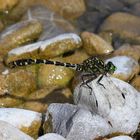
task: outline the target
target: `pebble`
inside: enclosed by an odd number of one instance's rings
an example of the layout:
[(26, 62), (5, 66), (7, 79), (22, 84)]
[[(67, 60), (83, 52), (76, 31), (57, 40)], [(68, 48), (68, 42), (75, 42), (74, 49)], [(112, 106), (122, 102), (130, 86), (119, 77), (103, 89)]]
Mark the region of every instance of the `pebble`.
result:
[(37, 138), (39, 129), (41, 124), (41, 114), (39, 113), (27, 110), (15, 108), (0, 108), (0, 121), (4, 121), (8, 123), (9, 123), (15, 127), (19, 129), (25, 133), (35, 138)]
[(42, 28), (42, 24), (41, 26), (40, 22), (33, 20), (29, 20), (31, 21), (25, 21), (17, 23), (13, 25), (12, 25), (6, 29), (1, 33), (0, 40), (0, 50), (4, 50), (2, 51), (0, 51), (1, 52), (0, 55), (0, 61), (2, 61), (4, 56), (8, 53), (11, 49), (16, 48), (22, 45), (32, 41), (38, 38), (41, 33), (43, 29)]
[(12, 69), (14, 70), (8, 70), (10, 71), (6, 74), (2, 73), (1, 75), (0, 73), (0, 95), (2, 95), (0, 99), (0, 106), (3, 107), (12, 107), (21, 104), (30, 93), (36, 90), (37, 86), (36, 81), (36, 77), (34, 72), (28, 69), (25, 70), (21, 69), (16, 70)]
[(140, 75), (138, 75), (134, 77), (131, 81), (131, 85), (139, 91), (140, 91)]
[(4, 13), (4, 11), (12, 9), (19, 1), (20, 0), (13, 0), (11, 1), (7, 0), (5, 1), (0, 1), (0, 11), (3, 11)]
[(61, 103), (69, 102), (67, 103), (72, 103), (72, 93), (70, 89), (68, 88), (57, 89), (57, 87), (50, 86), (48, 87), (43, 88), (45, 89), (40, 89), (34, 92), (33, 92), (27, 97), (25, 102), (23, 103), (22, 108), (34, 111), (43, 113), (46, 112), (48, 107), (50, 103), (56, 102), (60, 103), (63, 102)]
[(108, 139), (102, 139), (105, 140), (133, 140), (131, 137), (127, 136), (118, 136)]
[(114, 13), (107, 18), (106, 19), (100, 27), (100, 32), (105, 32), (109, 34), (112, 33), (113, 35), (114, 40), (117, 35), (120, 41), (121, 39), (123, 43), (124, 42), (129, 43), (136, 44), (140, 43), (139, 35), (140, 31), (139, 28), (140, 22), (140, 18), (137, 16), (127, 13), (119, 12), (115, 12), (117, 13)]
[(12, 61), (23, 58), (42, 58), (46, 59), (56, 57), (64, 54), (65, 53), (70, 52), (68, 51), (73, 51), (81, 47), (82, 43), (81, 39), (77, 34), (71, 33), (65, 33), (67, 34), (62, 34), (50, 39), (42, 41), (39, 41), (35, 43), (31, 44), (16, 48), (17, 49), (11, 49), (13, 50), (9, 51), (7, 57), (5, 59), (5, 63), (7, 64), (11, 61)]
[(21, 131), (12, 125), (11, 125), (8, 123), (4, 121), (0, 121), (0, 139), (3, 140), (35, 140), (33, 138), (26, 134)]
[(83, 42), (83, 46), (86, 52), (90, 55), (98, 55), (111, 53), (113, 51), (113, 47), (103, 39), (99, 36), (93, 33), (87, 32), (83, 32), (81, 35)]
[(47, 0), (46, 3), (47, 7), (53, 11), (56, 11), (54, 12), (58, 13), (65, 18), (70, 19), (74, 19), (78, 17), (84, 13), (86, 8), (84, 1), (85, 0), (70, 0), (72, 1), (66, 0)]
[[(74, 102), (81, 108), (83, 108), (90, 111), (94, 115), (98, 115), (104, 119), (108, 122), (109, 131), (108, 132), (109, 134), (114, 133), (122, 133), (127, 134), (134, 133), (137, 129), (139, 122), (140, 118), (140, 114), (138, 113), (140, 109), (140, 103), (139, 105), (140, 96), (139, 92), (137, 90), (127, 83), (118, 79), (110, 77), (104, 77), (101, 81), (101, 82), (105, 87), (105, 88), (97, 83), (98, 78), (89, 83), (89, 86), (91, 86), (93, 90), (91, 95), (89, 89), (87, 86), (77, 87), (74, 92)], [(81, 134), (82, 132), (82, 129), (81, 132), (77, 132)], [(75, 134), (76, 130), (75, 128)], [(134, 119), (129, 119), (132, 118)]]
[(48, 133), (38, 138), (37, 140), (66, 140), (66, 139), (59, 135), (54, 133)]
[(138, 74), (140, 69), (139, 66), (138, 62), (132, 58), (127, 56), (116, 56), (111, 58), (110, 58), (106, 60), (106, 63), (110, 61), (117, 67), (117, 69), (114, 73), (113, 76), (125, 81), (127, 81), (131, 80), (134, 76)]
[(140, 49), (138, 47), (140, 46), (136, 45), (133, 45), (125, 44), (121, 46), (120, 47), (120, 48), (114, 51), (113, 55), (118, 56), (126, 56), (131, 57), (137, 61), (140, 59)]
[[(72, 78), (73, 78), (74, 74), (74, 71), (68, 68), (59, 66), (58, 68), (58, 66), (50, 65), (41, 65), (39, 71), (38, 76), (38, 80), (39, 86), (40, 88), (52, 86), (56, 86), (60, 88), (67, 86)], [(62, 61), (62, 59), (53, 59), (55, 62), (55, 60), (60, 61)]]
[(41, 23), (43, 27), (43, 31), (40, 37), (39, 36), (39, 40), (44, 40), (49, 39), (61, 34), (66, 33), (70, 33), (70, 32), (74, 33), (78, 33), (77, 29), (68, 21), (62, 17), (60, 16), (56, 13), (50, 10), (47, 7), (43, 6), (45, 5), (41, 6), (37, 5), (39, 6), (34, 6), (28, 9), (28, 10), (24, 15), (22, 19), (23, 20), (29, 20), (33, 19), (37, 20)]

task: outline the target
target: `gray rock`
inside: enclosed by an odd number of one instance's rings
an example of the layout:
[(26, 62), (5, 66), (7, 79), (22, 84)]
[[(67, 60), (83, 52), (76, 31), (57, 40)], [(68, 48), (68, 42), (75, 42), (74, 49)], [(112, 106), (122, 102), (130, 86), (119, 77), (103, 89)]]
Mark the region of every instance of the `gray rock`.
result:
[(92, 113), (93, 114), (97, 114), (106, 120), (111, 127), (110, 128), (111, 133), (119, 132), (126, 133), (130, 133), (135, 132), (138, 126), (138, 124), (140, 120), (140, 102), (139, 104), (140, 97), (140, 93), (127, 83), (116, 78), (104, 77), (101, 81), (101, 82), (105, 87), (105, 88), (97, 83), (98, 78), (91, 82), (90, 85), (93, 88), (92, 95), (90, 95), (90, 90), (85, 86), (76, 88), (74, 94), (74, 98), (75, 104), (76, 104), (82, 108), (89, 109)]

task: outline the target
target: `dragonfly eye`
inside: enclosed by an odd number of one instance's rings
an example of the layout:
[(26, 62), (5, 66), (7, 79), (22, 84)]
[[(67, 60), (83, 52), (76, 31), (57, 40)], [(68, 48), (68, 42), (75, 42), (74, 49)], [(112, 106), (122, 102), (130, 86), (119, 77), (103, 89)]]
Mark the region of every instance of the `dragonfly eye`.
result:
[(117, 69), (115, 65), (111, 62), (109, 61), (106, 66), (106, 71), (111, 74), (113, 74), (116, 69)]

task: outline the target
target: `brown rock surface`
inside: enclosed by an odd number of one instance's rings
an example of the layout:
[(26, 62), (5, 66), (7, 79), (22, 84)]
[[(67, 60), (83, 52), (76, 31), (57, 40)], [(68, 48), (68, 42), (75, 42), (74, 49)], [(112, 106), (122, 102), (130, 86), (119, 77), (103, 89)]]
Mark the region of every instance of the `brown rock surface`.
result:
[(133, 85), (139, 92), (140, 90), (140, 75), (135, 76), (132, 80), (131, 83), (132, 87)]
[(81, 35), (83, 42), (83, 46), (86, 51), (89, 55), (96, 55), (103, 54), (107, 54), (113, 51), (113, 47), (103, 39), (99, 36), (93, 33), (87, 32), (83, 32)]
[(19, 1), (20, 0), (0, 0), (0, 11), (3, 11), (8, 10), (15, 6)]
[(71, 89), (66, 88), (62, 89), (58, 89), (55, 87), (48, 87), (50, 88), (41, 89), (34, 92), (30, 94), (27, 98), (25, 102), (22, 106), (22, 108), (31, 110), (39, 112), (46, 112), (47, 110), (47, 108), (49, 104), (54, 102), (63, 103), (67, 102), (71, 103), (72, 101), (72, 94), (70, 90)]
[[(134, 45), (125, 44), (118, 49), (114, 51), (113, 55), (118, 56), (116, 55), (123, 56), (127, 56), (131, 57), (137, 61), (140, 59), (140, 46), (136, 45), (138, 46)], [(139, 46), (139, 50), (138, 48)]]
[[(63, 67), (59, 66), (49, 65), (41, 65), (39, 70), (38, 77), (38, 83), (40, 88), (49, 87), (49, 86), (53, 86), (60, 87), (58, 88), (64, 87), (69, 84), (70, 80), (72, 79), (74, 75), (74, 71), (68, 68)], [(62, 61), (62, 59), (57, 59), (57, 62), (58, 61)], [(56, 59), (52, 59), (55, 61)]]
[(108, 17), (103, 23), (100, 28), (100, 32), (104, 32), (109, 33), (107, 34), (113, 33), (114, 38), (116, 35), (120, 37), (123, 40), (128, 43), (129, 42), (136, 44), (140, 44), (140, 27), (139, 29), (140, 23), (140, 18), (137, 16), (135, 16), (131, 14), (119, 12), (115, 13)]
[(68, 1), (70, 0), (47, 0), (46, 2), (46, 6), (52, 10), (58, 13), (62, 16), (68, 19), (72, 19), (78, 17), (83, 14), (83, 13), (85, 10), (85, 5), (84, 0), (74, 0)]

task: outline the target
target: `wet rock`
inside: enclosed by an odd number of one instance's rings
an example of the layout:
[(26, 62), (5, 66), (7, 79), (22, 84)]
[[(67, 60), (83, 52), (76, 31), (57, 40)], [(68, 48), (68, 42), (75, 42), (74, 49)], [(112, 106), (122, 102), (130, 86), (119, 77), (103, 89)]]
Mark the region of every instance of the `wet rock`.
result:
[(29, 135), (35, 138), (37, 138), (39, 129), (41, 124), (41, 114), (39, 113), (27, 110), (14, 108), (0, 108), (0, 120), (9, 123)]
[(81, 49), (79, 49), (74, 52), (73, 53), (73, 54), (67, 56), (66, 54), (66, 57), (64, 53), (63, 58), (64, 61), (69, 63), (76, 64), (82, 63), (85, 59), (89, 58), (89, 55), (84, 51), (86, 50), (79, 48)]
[(138, 75), (134, 77), (131, 82), (131, 85), (137, 89), (139, 92), (140, 90), (140, 75)]
[[(106, 133), (110, 134), (115, 133), (120, 133), (127, 134), (134, 133), (137, 129), (139, 122), (140, 118), (140, 114), (138, 113), (140, 109), (140, 103), (139, 105), (140, 96), (139, 92), (137, 90), (127, 83), (118, 79), (109, 77), (105, 77), (101, 80), (101, 84), (105, 85), (104, 86), (104, 87), (98, 84), (97, 82), (98, 78), (89, 83), (89, 86), (92, 87), (92, 93), (90, 93), (90, 91), (88, 87), (87, 86), (77, 87), (74, 92), (74, 98), (75, 104), (77, 104), (80, 108), (84, 108), (89, 111), (92, 112), (93, 117), (100, 115), (99, 116), (108, 124), (101, 123), (101, 122), (98, 124), (102, 124), (102, 130), (105, 126), (106, 128), (107, 129), (101, 131), (101, 130), (96, 133), (96, 135), (103, 136), (103, 133), (101, 135), (100, 131)], [(89, 132), (92, 129), (88, 129), (88, 124), (87, 127), (84, 127), (84, 132), (81, 125), (81, 130), (76, 127), (73, 131), (73, 136), (79, 134), (84, 136), (86, 134), (87, 136), (87, 132), (85, 129), (87, 128)], [(95, 129), (92, 133), (93, 135), (93, 132), (98, 129)], [(129, 118), (134, 118), (132, 119)]]
[(7, 69), (7, 71), (4, 71), (0, 76), (0, 95), (1, 93), (0, 100), (0, 106), (3, 107), (12, 107), (20, 104), (24, 101), (26, 96), (28, 96), (31, 92), (35, 91), (37, 86), (36, 83), (36, 78), (34, 74), (31, 70), (21, 70), (23, 69), (17, 70), (13, 70), (11, 71)]
[(28, 10), (22, 19), (25, 20), (29, 20), (34, 19), (40, 21), (43, 26), (43, 32), (40, 37), (39, 40), (44, 40), (49, 39), (61, 34), (69, 32), (78, 33), (78, 32), (74, 26), (68, 21), (63, 18), (52, 11), (51, 11), (45, 7), (41, 6), (35, 6), (29, 9)]
[(46, 57), (51, 57), (49, 58), (53, 57), (58, 56), (62, 54), (67, 52), (72, 51), (81, 47), (82, 43), (80, 37), (78, 35), (71, 33), (66, 33), (68, 34), (64, 34), (57, 36), (56, 37), (49, 40), (46, 40), (44, 44), (40, 47), (40, 55)]
[(5, 63), (8, 64), (8, 62), (23, 58), (42, 58), (46, 59), (59, 56), (70, 51), (73, 51), (81, 47), (82, 43), (80, 37), (77, 35), (72, 33), (69, 33), (65, 34), (59, 35), (53, 38), (47, 40), (41, 41), (31, 44), (27, 45), (14, 49), (10, 51), (5, 59)]
[(65, 138), (57, 134), (53, 133), (50, 133), (46, 134), (38, 138), (37, 140), (67, 140)]
[(120, 0), (122, 3), (128, 6), (132, 5), (139, 2), (139, 0)]
[(31, 1), (27, 0), (18, 0), (19, 2), (15, 5), (13, 9), (10, 10), (4, 19), (4, 23), (7, 25), (12, 24), (20, 20), (23, 15), (27, 10), (29, 7), (37, 3), (37, 0), (29, 0)]
[(19, 1), (20, 0), (11, 0), (13, 1), (5, 0), (7, 1), (0, 0), (0, 11), (5, 11), (10, 9), (14, 7)]
[[(38, 75), (38, 79), (39, 87), (42, 88), (51, 86), (55, 86), (60, 87), (58, 88), (64, 87), (69, 84), (70, 80), (72, 79), (74, 75), (74, 71), (68, 68), (59, 66), (58, 68), (58, 66), (50, 65), (41, 65), (39, 71)], [(62, 61), (62, 59), (57, 59), (57, 61)], [(53, 58), (54, 62), (56, 59), (54, 60)]]
[(4, 121), (0, 121), (0, 139), (3, 140), (26, 140), (24, 139), (29, 140), (35, 140), (29, 136), (18, 129), (14, 127), (8, 123)]
[(0, 21), (0, 31), (2, 31), (4, 27), (3, 23)]
[(60, 14), (62, 16), (68, 19), (73, 19), (78, 17), (83, 14), (84, 11), (85, 13), (85, 5), (84, 0), (79, 0), (81, 1), (77, 0), (70, 0), (72, 1), (66, 0), (59, 0), (61, 1), (55, 0), (47, 0), (46, 2), (46, 6), (53, 11), (55, 11), (55, 12)]
[(81, 35), (83, 42), (83, 46), (87, 53), (91, 55), (105, 54), (109, 53), (113, 51), (113, 47), (100, 37), (98, 35), (88, 32), (83, 32)]
[(138, 74), (140, 69), (139, 66), (138, 62), (132, 58), (131, 57), (123, 56), (115, 56), (117, 57), (113, 57), (111, 58), (106, 60), (106, 63), (110, 61), (117, 67), (117, 69), (114, 73), (113, 76), (125, 81), (127, 81), (131, 80), (134, 76)]
[(104, 15), (105, 15), (114, 11), (117, 11), (123, 8), (124, 6), (120, 1), (112, 0), (113, 1), (107, 0), (99, 0), (101, 1), (93, 0), (87, 0), (86, 3), (88, 8), (87, 9), (89, 8), (89, 10), (95, 10), (103, 14)]
[(118, 55), (121, 56), (126, 56), (131, 57), (137, 61), (140, 59), (140, 49), (138, 49), (138, 46), (126, 44), (124, 44), (124, 45), (119, 48), (119, 49), (114, 51), (113, 55), (118, 56)]
[(99, 0), (101, 1), (95, 0), (86, 0), (85, 2), (86, 4), (86, 8), (87, 6), (86, 10), (83, 15), (78, 18), (77, 21), (79, 30), (82, 31), (97, 32), (100, 25), (105, 18), (111, 14), (109, 13), (115, 12), (113, 11), (118, 11), (122, 10), (124, 6), (120, 1), (113, 0), (109, 1), (111, 0)]
[(25, 109), (31, 110), (39, 112), (46, 112), (49, 104), (54, 102), (63, 103), (67, 102), (71, 103), (72, 101), (72, 94), (70, 90), (71, 89), (66, 88), (62, 89), (56, 89), (58, 88), (51, 86), (53, 87), (50, 87), (43, 89), (38, 90), (32, 93), (27, 97), (26, 101), (23, 105), (22, 107)]
[(5, 30), (1, 35), (0, 42), (0, 50), (2, 50), (0, 54), (0, 58), (1, 58), (0, 60), (2, 61), (4, 55), (6, 55), (9, 50), (10, 52), (10, 50), (19, 46), (25, 44), (34, 40), (37, 39), (42, 31), (42, 26), (38, 21), (34, 21), (35, 20), (31, 21), (26, 21), (13, 25)]
[(140, 42), (139, 36), (140, 32), (139, 28), (140, 22), (140, 18), (131, 14), (119, 12), (115, 13), (108, 17), (103, 23), (100, 28), (100, 32), (105, 32), (109, 34), (112, 33), (113, 35), (114, 40), (117, 36), (119, 38), (124, 42), (136, 44), (139, 44)]

